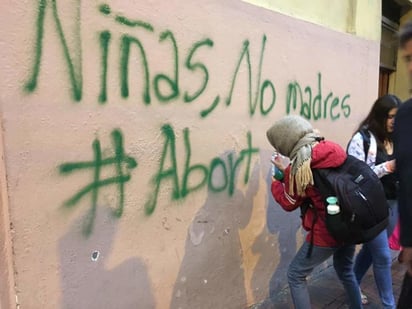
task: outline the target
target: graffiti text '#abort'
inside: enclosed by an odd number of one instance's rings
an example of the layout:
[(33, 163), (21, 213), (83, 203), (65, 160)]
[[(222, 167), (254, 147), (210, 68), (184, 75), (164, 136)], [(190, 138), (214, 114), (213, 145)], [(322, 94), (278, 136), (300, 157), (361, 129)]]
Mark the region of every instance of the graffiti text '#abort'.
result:
[[(233, 61), (224, 61), (234, 69), (225, 95), (217, 94), (210, 99), (203, 96), (208, 88), (210, 77), (210, 71), (202, 58), (206, 55), (213, 56), (214, 41), (210, 38), (205, 37), (195, 42), (184, 52), (179, 49), (179, 45), (173, 32), (169, 30), (157, 31), (153, 25), (146, 21), (128, 18), (121, 14), (114, 13), (109, 5), (101, 4), (96, 12), (126, 29), (120, 36), (107, 29), (98, 32), (96, 41), (100, 48), (99, 92), (96, 96), (96, 101), (106, 105), (110, 95), (108, 84), (109, 74), (119, 74), (118, 84), (120, 96), (125, 100), (136, 94), (144, 105), (151, 105), (155, 100), (163, 104), (179, 101), (186, 103), (197, 102), (205, 106), (200, 112), (200, 117), (205, 118), (220, 105), (230, 107), (234, 91), (245, 91), (248, 103), (248, 112), (251, 117), (257, 112), (264, 116), (269, 114), (274, 108), (278, 99), (275, 84), (268, 78), (262, 78), (267, 40), (266, 34), (262, 36), (258, 61), (252, 61), (250, 53), (251, 45), (249, 40), (245, 39), (239, 48), (239, 57)], [(73, 100), (77, 102), (82, 101), (83, 91), (83, 81), (81, 39), (80, 0), (77, 4), (78, 24), (72, 32), (65, 31), (58, 13), (57, 0), (38, 0), (34, 54), (31, 72), (25, 84), (25, 90), (30, 93), (37, 89), (42, 67), (47, 60), (42, 57), (46, 19), (51, 18), (57, 34), (57, 43), (60, 44)], [(351, 95), (347, 94), (341, 98), (328, 91), (322, 95), (322, 73), (317, 73), (317, 89), (313, 91), (310, 85), (303, 87), (297, 80), (286, 83), (285, 114), (295, 111), (307, 118), (315, 120), (328, 118), (335, 120), (342, 116), (348, 118), (350, 114), (350, 107), (347, 102)], [(162, 61), (171, 61), (171, 65), (161, 66), (169, 69), (169, 73), (153, 73), (149, 59), (150, 51), (144, 41), (149, 35), (157, 39), (160, 47), (170, 49), (170, 54), (162, 57)], [(180, 82), (182, 72), (193, 77), (193, 90), (184, 89)], [(235, 88), (241, 70), (247, 73), (247, 90)], [(114, 63), (119, 67), (110, 67), (111, 52), (115, 49), (120, 49), (119, 59)], [(68, 47), (68, 37), (78, 41), (78, 46), (71, 53)], [(139, 74), (139, 84), (129, 82), (130, 74)], [(139, 72), (132, 71), (131, 66), (142, 68)], [(257, 70), (252, 70), (252, 64), (257, 65)], [(53, 14), (45, 14), (49, 11)]]
[[(145, 204), (145, 215), (152, 215), (157, 205), (158, 196), (165, 182), (170, 183), (172, 189), (171, 194), (171, 200), (181, 200), (187, 197), (190, 193), (206, 187), (211, 192), (216, 193), (226, 191), (228, 196), (232, 196), (236, 185), (236, 178), (240, 173), (240, 168), (244, 173), (243, 181), (246, 185), (249, 181), (252, 156), (259, 154), (259, 148), (253, 147), (251, 133), (247, 132), (247, 147), (241, 150), (238, 155), (233, 151), (212, 159), (209, 164), (192, 163), (190, 133), (188, 128), (183, 129), (184, 145), (185, 150), (183, 172), (180, 174), (177, 159), (178, 155), (176, 149), (176, 135), (172, 126), (167, 124), (162, 127), (162, 133), (164, 137), (164, 145), (157, 171), (152, 179), (153, 183), (153, 190)], [(65, 202), (65, 207), (74, 207), (86, 196), (90, 195), (91, 201), (91, 206), (87, 214), (83, 229), (83, 233), (88, 237), (92, 232), (101, 189), (110, 186), (116, 186), (118, 190), (118, 206), (113, 213), (118, 218), (122, 216), (124, 207), (125, 185), (132, 177), (132, 170), (138, 166), (137, 161), (132, 157), (124, 153), (123, 133), (118, 129), (114, 129), (112, 133), (114, 156), (103, 156), (99, 139), (95, 139), (92, 144), (93, 154), (93, 160), (74, 162), (66, 162), (59, 166), (60, 174), (65, 175), (82, 171), (91, 174), (91, 182), (72, 196)], [(114, 173), (111, 177), (103, 176), (103, 170), (114, 168)], [(197, 180), (189, 179), (194, 175)]]

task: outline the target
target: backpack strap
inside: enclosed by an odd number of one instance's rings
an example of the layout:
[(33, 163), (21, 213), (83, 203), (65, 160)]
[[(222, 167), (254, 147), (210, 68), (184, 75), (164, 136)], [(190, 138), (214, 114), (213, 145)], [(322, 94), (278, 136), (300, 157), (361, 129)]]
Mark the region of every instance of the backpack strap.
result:
[(301, 214), (300, 216), (303, 221), (305, 215), (309, 208), (311, 208), (313, 210), (314, 216), (311, 225), (311, 233), (310, 244), (309, 249), (307, 253), (306, 258), (310, 258), (311, 254), (312, 254), (314, 242), (313, 238), (314, 233), (313, 232), (314, 226), (318, 218), (318, 214), (316, 208), (312, 205), (312, 201), (310, 198), (306, 198), (300, 206)]
[[(365, 157), (364, 161), (366, 162), (367, 157), (370, 146), (370, 133), (368, 129), (364, 126), (358, 130), (361, 136), (363, 141), (363, 145)], [(351, 141), (349, 141), (346, 148), (346, 152), (348, 153), (349, 146)]]
[(365, 156), (365, 163), (368, 155), (368, 153), (370, 146), (370, 134), (369, 130), (365, 127), (364, 127), (360, 129), (359, 132), (361, 135), (363, 140), (363, 144)]

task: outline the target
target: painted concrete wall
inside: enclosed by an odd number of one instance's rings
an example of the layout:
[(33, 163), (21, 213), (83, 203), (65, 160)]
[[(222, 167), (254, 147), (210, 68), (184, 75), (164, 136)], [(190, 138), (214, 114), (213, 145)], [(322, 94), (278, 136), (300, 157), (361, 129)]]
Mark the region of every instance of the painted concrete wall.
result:
[(361, 37), (377, 41), (380, 41), (380, 29), (376, 25), (380, 24), (381, 20), (381, 1), (377, 0), (314, 0), (310, 1), (290, 0), (243, 0), (283, 14), (308, 21), (338, 31), (354, 34)]
[[(24, 308), (242, 308), (268, 298), (269, 286), (275, 293), (285, 285), (285, 269), (303, 238), (297, 213), (285, 213), (269, 195), (271, 150), (264, 133), (276, 119), (288, 113), (304, 115), (329, 138), (345, 144), (356, 125), (369, 108), (377, 93), (379, 42), (336, 31), (237, 0), (176, 1), (51, 1), (34, 1), (6, 1), (1, 12), (0, 102), (4, 144), (4, 165), (2, 183), (2, 207), (4, 221), (12, 226), (2, 239), (6, 253), (1, 257), (11, 286), (16, 285), (18, 304)], [(9, 234), (13, 243), (13, 257), (9, 244)], [(7, 296), (12, 303), (12, 292)]]

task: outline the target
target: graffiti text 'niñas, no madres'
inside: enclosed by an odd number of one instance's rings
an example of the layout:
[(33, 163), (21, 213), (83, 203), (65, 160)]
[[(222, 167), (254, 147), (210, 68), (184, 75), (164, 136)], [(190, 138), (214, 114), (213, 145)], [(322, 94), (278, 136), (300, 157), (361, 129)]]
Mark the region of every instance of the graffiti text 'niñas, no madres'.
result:
[[(202, 97), (208, 87), (210, 78), (210, 71), (202, 57), (207, 53), (213, 53), (214, 41), (210, 38), (205, 37), (191, 44), (183, 56), (175, 36), (171, 30), (160, 31), (158, 35), (153, 25), (146, 21), (130, 19), (121, 14), (114, 13), (108, 4), (101, 4), (98, 8), (99, 13), (129, 30), (116, 37), (111, 30), (102, 30), (97, 35), (100, 48), (100, 69), (99, 94), (95, 97), (100, 104), (105, 104), (109, 98), (108, 79), (109, 72), (120, 72), (118, 86), (121, 97), (127, 99), (131, 94), (131, 87), (140, 94), (141, 101), (146, 105), (151, 105), (154, 99), (163, 104), (178, 101), (189, 103), (197, 101), (205, 106), (200, 112), (200, 117), (205, 118), (221, 103), (227, 107), (231, 104), (234, 91), (245, 91), (234, 87), (242, 71), (247, 73), (247, 90), (248, 112), (251, 117), (258, 111), (264, 116), (270, 113), (275, 106), (277, 99), (277, 93), (275, 85), (269, 78), (262, 78), (262, 71), (267, 40), (266, 35), (262, 35), (260, 50), (256, 73), (253, 73), (249, 39), (244, 40), (240, 47), (240, 51), (238, 59), (234, 61), (224, 61), (234, 68), (226, 95), (222, 96), (218, 94), (213, 99)], [(81, 44), (80, 6), (78, 10), (78, 25), (73, 32), (68, 33), (64, 31), (58, 12), (57, 1), (39, 0), (37, 11), (35, 49), (31, 74), (25, 84), (25, 90), (30, 93), (37, 89), (42, 62), (47, 61), (42, 58), (46, 12), (49, 7), (52, 13), (53, 23), (58, 37), (58, 41), (62, 48), (65, 64), (69, 78), (72, 97), (74, 101), (81, 101), (83, 94), (83, 76)], [(346, 118), (350, 116), (350, 106), (346, 103), (350, 96), (346, 94), (341, 99), (330, 91), (322, 100), (321, 74), (318, 72), (318, 84), (316, 96), (310, 85), (302, 89), (297, 81), (287, 82), (285, 104), (286, 114), (290, 113), (292, 109), (308, 119), (316, 120), (322, 118), (338, 119), (341, 114)], [(171, 54), (161, 58), (164, 63), (168, 59), (172, 60), (171, 72), (153, 74), (149, 61), (148, 50), (143, 38), (142, 31), (147, 36), (157, 36), (159, 46), (169, 46)], [(115, 48), (120, 50), (119, 59), (115, 63), (119, 69), (109, 70), (110, 53)], [(192, 89), (185, 89), (181, 82), (182, 69), (193, 77)], [(70, 36), (77, 39), (79, 46), (70, 52), (67, 41)], [(129, 78), (131, 74), (140, 74), (140, 85), (130, 85)], [(131, 63), (141, 66), (140, 73), (132, 72), (130, 67)]]

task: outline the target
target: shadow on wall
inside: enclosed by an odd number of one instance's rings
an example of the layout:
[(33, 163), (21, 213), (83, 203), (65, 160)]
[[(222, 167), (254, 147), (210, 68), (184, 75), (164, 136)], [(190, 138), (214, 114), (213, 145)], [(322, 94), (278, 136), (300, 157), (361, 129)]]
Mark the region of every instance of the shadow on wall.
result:
[[(261, 165), (255, 164), (245, 193), (239, 190), (235, 189), (233, 196), (222, 196), (222, 194), (210, 193), (204, 204), (195, 216), (189, 229), (185, 249), (185, 254), (177, 278), (172, 296), (171, 309), (200, 308), (219, 308), (234, 309), (243, 308), (247, 302), (246, 296), (241, 245), (239, 237), (239, 230), (244, 229), (250, 222), (254, 198), (258, 190), (260, 173), (265, 174), (265, 184), (267, 188), (266, 203), (266, 226), (256, 238), (252, 247), (253, 255), (259, 257), (252, 277), (251, 286), (256, 300), (263, 300), (277, 295), (287, 284), (286, 274), (287, 268), (297, 249), (297, 241), (296, 236), (300, 229), (299, 210), (291, 213), (283, 210), (274, 200), (270, 192), (271, 179), (270, 151), (260, 151), (260, 157)], [(221, 155), (222, 161), (228, 155)], [(218, 181), (216, 175), (214, 175), (214, 181)]]
[[(242, 256), (239, 230), (245, 228), (248, 224), (252, 213), (253, 199), (258, 191), (259, 165), (255, 162), (245, 193), (235, 187), (232, 197), (227, 195), (226, 190), (221, 193), (210, 192), (204, 204), (195, 216), (188, 231), (185, 248), (185, 252), (175, 284), (170, 309), (214, 308), (237, 309), (244, 307), (246, 303), (246, 295), (244, 283), (244, 272), (242, 268)], [(214, 172), (213, 183), (223, 183), (225, 177)], [(225, 161), (231, 155), (235, 158), (233, 153), (225, 153), (220, 158)], [(236, 180), (241, 175), (235, 175)]]
[[(272, 174), (270, 161), (272, 153), (269, 151), (261, 151), (260, 154), (262, 164), (262, 173), (266, 175), (265, 180), (267, 188), (266, 203), (266, 228), (262, 230), (262, 234), (258, 235), (252, 247), (253, 254), (260, 257), (254, 271), (251, 284), (254, 292), (254, 296), (256, 300), (266, 299), (269, 291), (269, 298), (274, 298), (287, 284), (287, 280), (286, 273), (288, 266), (295, 254), (297, 249), (297, 241), (296, 236), (300, 228), (301, 223), (299, 210), (292, 212), (286, 212), (274, 199), (271, 193)], [(262, 289), (262, 287), (268, 287), (268, 289)]]
[(62, 308), (69, 309), (120, 308), (141, 308), (148, 309), (155, 308), (155, 301), (150, 288), (150, 283), (144, 263), (139, 258), (131, 258), (111, 270), (107, 270), (104, 264), (110, 253), (115, 232), (119, 221), (113, 218), (110, 208), (100, 207), (96, 219), (96, 227), (91, 237), (85, 238), (81, 232), (84, 219), (82, 218), (72, 226), (67, 234), (60, 240), (59, 245), (61, 272)]

